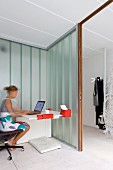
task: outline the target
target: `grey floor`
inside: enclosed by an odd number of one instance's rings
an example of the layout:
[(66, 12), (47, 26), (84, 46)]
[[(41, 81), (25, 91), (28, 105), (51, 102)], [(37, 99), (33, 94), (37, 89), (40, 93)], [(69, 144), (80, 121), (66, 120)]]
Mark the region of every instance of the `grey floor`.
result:
[(62, 143), (61, 142), (62, 147), (61, 149), (53, 151), (43, 154), (38, 153), (29, 143), (24, 144), (25, 148), (25, 151), (23, 152), (17, 149), (16, 151), (12, 151), (13, 159), (12, 161), (8, 161), (7, 158), (8, 154), (5, 150), (0, 152), (0, 170), (50, 170), (48, 169), (57, 170), (112, 170), (113, 168), (113, 138), (104, 135), (100, 130), (93, 128), (88, 127), (84, 127), (84, 151), (82, 152), (78, 152), (74, 149), (69, 146)]

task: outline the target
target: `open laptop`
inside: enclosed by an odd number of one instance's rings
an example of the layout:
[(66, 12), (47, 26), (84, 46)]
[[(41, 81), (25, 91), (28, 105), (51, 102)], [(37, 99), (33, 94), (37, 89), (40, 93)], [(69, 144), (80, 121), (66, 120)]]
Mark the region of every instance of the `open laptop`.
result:
[(38, 101), (34, 109), (34, 111), (32, 111), (29, 113), (27, 114), (30, 115), (41, 114), (41, 112), (44, 106), (45, 102), (46, 101)]

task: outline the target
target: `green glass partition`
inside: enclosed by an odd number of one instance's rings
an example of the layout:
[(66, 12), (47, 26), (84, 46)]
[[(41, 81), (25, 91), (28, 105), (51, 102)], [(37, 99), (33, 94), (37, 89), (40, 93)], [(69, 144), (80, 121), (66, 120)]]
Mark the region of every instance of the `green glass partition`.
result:
[(52, 120), (52, 135), (57, 138), (78, 148), (78, 64), (77, 43), (77, 35), (76, 31), (70, 34), (48, 50), (47, 53), (46, 73), (48, 74), (46, 75), (47, 81), (47, 90), (46, 88), (47, 96), (47, 107), (50, 107), (55, 110), (60, 110), (60, 106), (61, 104), (65, 104), (66, 106), (72, 110), (72, 117), (70, 118), (62, 118), (54, 120)]
[(37, 48), (22, 44), (6, 40), (0, 39), (0, 76), (1, 80), (0, 87), (0, 100), (6, 96), (5, 91), (2, 89), (6, 86), (11, 85), (9, 84), (14, 85), (18, 87), (19, 89), (18, 101), (20, 108), (25, 109), (34, 109), (35, 106), (38, 100), (45, 100), (46, 102), (46, 51)]
[[(57, 119), (52, 121), (52, 135), (57, 138), (65, 142), (74, 146), (78, 149), (78, 70), (77, 37), (77, 31), (75, 31), (57, 43), (47, 51), (36, 48), (22, 44), (16, 43), (11, 41), (0, 39), (0, 76), (2, 80), (0, 86), (0, 100), (4, 97), (3, 91), (3, 87), (11, 84), (16, 85), (20, 90), (19, 101), (21, 109), (34, 109), (35, 103), (36, 105), (37, 100), (46, 100), (46, 108), (50, 107), (56, 110), (60, 110), (60, 104), (64, 104), (72, 110), (72, 118), (63, 118)], [(2, 50), (3, 47), (6, 50)]]

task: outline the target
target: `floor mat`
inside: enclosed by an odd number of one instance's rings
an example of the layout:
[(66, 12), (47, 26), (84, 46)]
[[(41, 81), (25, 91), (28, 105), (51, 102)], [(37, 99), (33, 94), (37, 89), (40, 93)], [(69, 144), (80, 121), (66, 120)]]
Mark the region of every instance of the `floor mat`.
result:
[(44, 137), (40, 137), (40, 138), (29, 140), (29, 143), (36, 149), (41, 153), (43, 153), (57, 149), (60, 149), (61, 147), (61, 145), (52, 138)]

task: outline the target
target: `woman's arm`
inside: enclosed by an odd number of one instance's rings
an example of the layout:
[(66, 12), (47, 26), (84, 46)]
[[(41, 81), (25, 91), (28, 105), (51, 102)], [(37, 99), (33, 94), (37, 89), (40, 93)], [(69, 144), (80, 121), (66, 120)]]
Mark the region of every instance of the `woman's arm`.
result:
[(26, 114), (32, 111), (28, 110), (14, 110), (15, 114), (16, 113)]
[[(13, 110), (11, 101), (7, 99), (5, 103), (5, 105), (8, 111), (11, 115), (13, 117), (18, 117), (22, 115), (20, 114), (26, 114), (30, 111), (25, 110), (27, 111), (20, 111), (22, 110), (15, 111)], [(16, 114), (16, 112), (17, 112), (17, 113)]]

